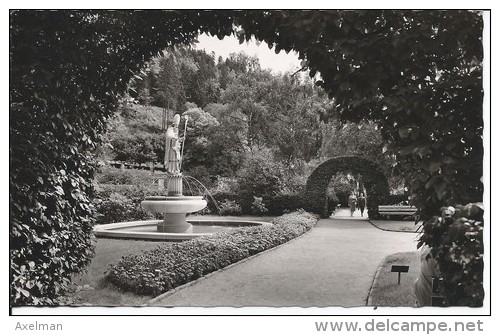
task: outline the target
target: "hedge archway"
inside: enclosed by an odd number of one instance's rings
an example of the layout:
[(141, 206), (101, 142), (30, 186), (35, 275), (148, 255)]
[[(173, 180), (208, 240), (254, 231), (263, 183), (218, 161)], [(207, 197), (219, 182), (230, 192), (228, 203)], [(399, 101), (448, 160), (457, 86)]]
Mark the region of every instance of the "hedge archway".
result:
[(343, 172), (361, 173), (367, 193), (367, 208), (369, 217), (373, 218), (378, 216), (378, 205), (386, 198), (389, 193), (389, 188), (387, 179), (385, 175), (377, 164), (360, 156), (339, 156), (327, 160), (316, 167), (307, 180), (305, 194), (306, 210), (317, 213), (324, 217), (328, 216), (327, 195), (327, 188), (331, 179), (336, 173)]

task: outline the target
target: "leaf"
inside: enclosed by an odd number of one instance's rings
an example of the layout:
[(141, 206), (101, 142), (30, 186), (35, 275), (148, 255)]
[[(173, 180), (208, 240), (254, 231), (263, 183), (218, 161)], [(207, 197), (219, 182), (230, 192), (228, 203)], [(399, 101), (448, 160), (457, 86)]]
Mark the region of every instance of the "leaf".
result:
[(56, 186), (55, 189), (57, 194), (62, 195), (64, 195), (64, 191), (62, 187), (60, 186)]
[(402, 128), (398, 129), (399, 136), (402, 138), (406, 138), (408, 137), (411, 130), (411, 128)]
[(443, 199), (446, 193), (446, 190), (447, 184), (443, 181), (442, 180), (434, 186), (436, 195), (439, 200)]
[(434, 173), (440, 170), (441, 164), (441, 162), (434, 161), (429, 164), (429, 171), (432, 173)]

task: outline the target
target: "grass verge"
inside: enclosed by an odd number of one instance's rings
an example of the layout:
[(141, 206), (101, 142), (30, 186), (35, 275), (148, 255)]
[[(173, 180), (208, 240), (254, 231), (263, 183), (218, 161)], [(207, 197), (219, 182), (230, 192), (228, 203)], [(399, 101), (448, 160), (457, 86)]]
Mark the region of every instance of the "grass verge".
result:
[(417, 230), (420, 226), (420, 224), (416, 225), (414, 221), (402, 221), (382, 220), (370, 220), (371, 224), (380, 229), (388, 231), (403, 232), (417, 232)]
[[(418, 275), (420, 268), (420, 252), (412, 252), (398, 253), (387, 256), (382, 263), (379, 269), (370, 292), (369, 303), (371, 306), (390, 307), (415, 307), (414, 283)], [(401, 284), (398, 286), (398, 274), (391, 272), (392, 265), (409, 265), (409, 273), (401, 273)]]
[(74, 277), (72, 287), (65, 297), (61, 299), (60, 305), (91, 306), (138, 306), (144, 304), (148, 301), (148, 297), (141, 296), (128, 292), (123, 292), (104, 280), (106, 272), (111, 264), (118, 262), (123, 257), (132, 254), (137, 254), (149, 250), (155, 249), (156, 247), (173, 243), (171, 242), (143, 241), (133, 240), (124, 240), (100, 238), (95, 241), (95, 255), (85, 272)]

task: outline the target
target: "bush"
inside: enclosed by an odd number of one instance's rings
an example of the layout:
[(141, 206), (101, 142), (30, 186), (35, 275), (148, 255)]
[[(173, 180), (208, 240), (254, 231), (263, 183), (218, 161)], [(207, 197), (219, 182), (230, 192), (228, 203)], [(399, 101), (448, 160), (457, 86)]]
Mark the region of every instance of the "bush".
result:
[(241, 228), (228, 230), (204, 237), (176, 244), (169, 244), (141, 254), (123, 257), (121, 261), (111, 267), (106, 279), (121, 289), (143, 295), (158, 295), (217, 270), (255, 254), (284, 243), (302, 234), (311, 228), (317, 222), (317, 216), (301, 211), (276, 218), (273, 225)]
[(267, 215), (281, 215), (288, 212), (294, 211), (303, 207), (302, 194), (284, 194), (280, 193), (273, 197), (264, 199), (266, 207), (268, 210)]
[(318, 220), (318, 216), (314, 214), (309, 213), (302, 209), (298, 209), (297, 211), (291, 213), (285, 214), (279, 217), (275, 218), (272, 222), (276, 225), (280, 224), (285, 225), (302, 225), (305, 219), (308, 222), (313, 221), (317, 221)]
[(128, 221), (151, 219), (155, 219), (155, 214), (144, 211), (140, 205), (140, 203), (134, 203), (131, 199), (116, 193), (112, 193), (109, 199), (106, 200), (96, 201), (97, 215), (97, 224), (104, 224)]
[(155, 161), (163, 162), (164, 150), (164, 135), (161, 130), (162, 114), (161, 108), (150, 106), (131, 105), (133, 106), (121, 106), (118, 110), (117, 117), (110, 122), (110, 126), (106, 135), (107, 141), (112, 146), (111, 154), (114, 160), (136, 163), (143, 163)]
[(328, 217), (335, 212), (336, 209), (338, 204), (339, 204), (339, 201), (335, 193), (330, 195), (327, 195), (327, 211), (326, 216)]
[(103, 166), (97, 174), (95, 179), (98, 183), (103, 184), (126, 185), (142, 185), (147, 186), (151, 185), (157, 177), (151, 175), (150, 171), (146, 170), (128, 169), (123, 170), (118, 168)]
[(161, 161), (164, 154), (164, 136), (161, 134), (153, 134), (141, 132), (135, 133), (120, 133), (115, 135), (110, 142), (113, 148), (114, 160), (138, 163), (145, 163), (155, 161)]
[(242, 213), (241, 206), (237, 203), (234, 201), (228, 200), (226, 200), (220, 203), (219, 204), (219, 214), (222, 215), (241, 215)]
[(385, 204), (390, 205), (394, 205), (408, 202), (409, 205), (409, 202), (408, 195), (402, 194), (389, 194), (391, 195), (387, 195), (385, 201), (382, 202)]
[(186, 179), (187, 177), (189, 183), (193, 189), (200, 190), (202, 194), (205, 189), (212, 189), (215, 183), (209, 172), (206, 167), (202, 165), (195, 167), (190, 168), (188, 171), (183, 164), (183, 174)]
[(332, 200), (337, 199), (337, 203), (340, 203), (342, 207), (348, 207), (348, 198), (354, 188), (354, 186), (347, 180), (345, 175), (339, 174), (333, 177), (327, 189), (327, 197), (332, 198)]
[(425, 244), (431, 248), (431, 254), (437, 261), (439, 265), (439, 271), (443, 280), (442, 285), (447, 305), (458, 306), (481, 307), (484, 299), (483, 276), (484, 265), (483, 260), (484, 249), (483, 238), (484, 221), (483, 217), (484, 211), (482, 203), (472, 203), (465, 206), (448, 207), (444, 209), (443, 213), (452, 215), (435, 216), (423, 224), (423, 233), (420, 238), (418, 246)]
[(240, 203), (244, 213), (250, 213), (254, 197), (262, 197), (266, 199), (272, 198), (280, 192), (283, 186), (284, 175), (283, 171), (284, 169), (281, 163), (275, 162), (271, 155), (263, 152), (262, 155), (250, 158), (245, 167), (240, 173), (239, 182), (240, 194)]
[(143, 210), (140, 204), (147, 196), (162, 195), (166, 193), (150, 186), (134, 185), (120, 185), (106, 184), (104, 185), (97, 185), (94, 203), (97, 213), (97, 224), (105, 224), (125, 221), (140, 220), (159, 218), (160, 214), (150, 213)]
[(221, 192), (217, 192), (211, 193), (211, 197), (207, 197), (207, 202), (208, 202), (207, 206), (211, 213), (219, 213), (217, 214), (222, 215), (220, 212), (220, 204), (226, 202), (230, 201), (231, 202), (238, 203), (239, 198), (238, 194), (232, 192), (228, 192), (222, 191)]
[(251, 213), (254, 215), (264, 215), (268, 213), (268, 210), (264, 204), (263, 199), (262, 197), (254, 197), (254, 200), (251, 207)]

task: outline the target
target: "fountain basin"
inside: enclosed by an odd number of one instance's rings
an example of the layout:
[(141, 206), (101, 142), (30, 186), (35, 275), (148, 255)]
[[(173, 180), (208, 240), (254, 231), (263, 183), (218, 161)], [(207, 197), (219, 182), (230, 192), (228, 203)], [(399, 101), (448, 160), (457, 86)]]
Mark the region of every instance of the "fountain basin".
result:
[(140, 203), (143, 209), (149, 212), (160, 213), (164, 213), (164, 220), (157, 223), (157, 229), (159, 232), (170, 233), (192, 233), (193, 229), (192, 225), (186, 221), (186, 214), (198, 211), (206, 207), (208, 202), (200, 196), (187, 196), (179, 195), (177, 196), (154, 196), (148, 197)]
[(198, 218), (194, 220), (189, 220), (189, 222), (194, 228), (192, 233), (185, 232), (181, 233), (163, 232), (157, 230), (157, 225), (162, 223), (162, 220), (132, 221), (100, 225), (94, 226), (94, 233), (96, 237), (127, 239), (154, 240), (173, 241), (178, 241), (187, 240), (199, 237), (212, 235), (214, 232), (233, 228), (253, 226), (271, 225), (271, 223), (258, 221), (225, 220), (222, 218), (219, 220)]
[(142, 208), (147, 211), (157, 213), (183, 214), (195, 212), (201, 210), (207, 206), (207, 201), (201, 196), (152, 196), (146, 198), (141, 204)]

